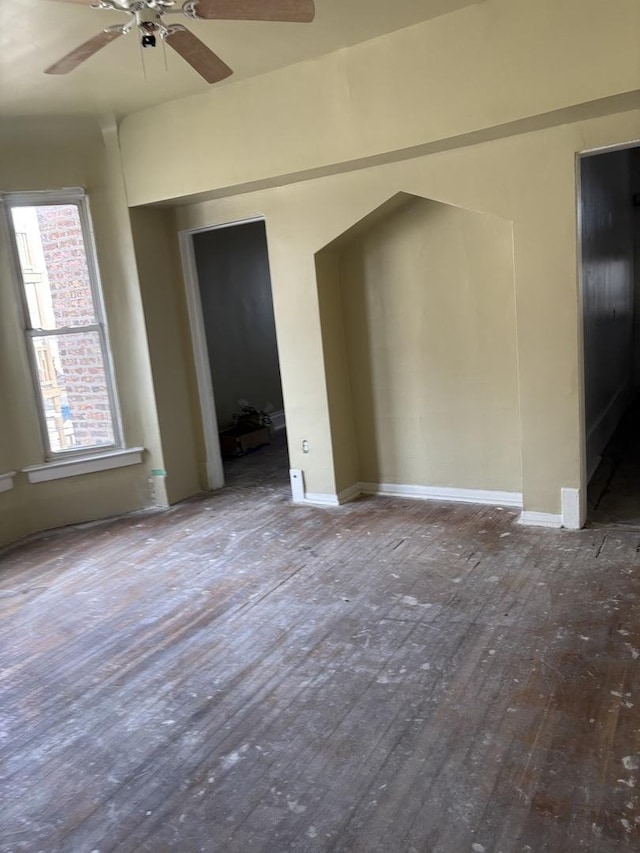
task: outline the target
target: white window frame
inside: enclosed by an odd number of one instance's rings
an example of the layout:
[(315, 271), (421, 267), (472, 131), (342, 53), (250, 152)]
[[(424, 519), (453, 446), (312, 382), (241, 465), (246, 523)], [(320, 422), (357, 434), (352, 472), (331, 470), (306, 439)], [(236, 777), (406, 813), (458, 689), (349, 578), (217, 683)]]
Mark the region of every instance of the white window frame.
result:
[[(50, 461), (118, 452), (124, 448), (122, 422), (105, 311), (94, 237), (87, 194), (83, 188), (76, 187), (54, 190), (1, 193), (0, 199), (15, 275), (28, 358), (37, 405), (38, 416), (45, 460)], [(10, 209), (17, 207), (60, 206), (69, 204), (77, 206), (95, 314), (95, 322), (91, 324), (50, 329), (32, 328), (31, 323), (26, 288), (18, 251), (16, 233)], [(100, 342), (112, 422), (114, 440), (111, 444), (92, 445), (52, 451), (47, 426), (43, 398), (32, 338), (81, 333), (97, 331)]]

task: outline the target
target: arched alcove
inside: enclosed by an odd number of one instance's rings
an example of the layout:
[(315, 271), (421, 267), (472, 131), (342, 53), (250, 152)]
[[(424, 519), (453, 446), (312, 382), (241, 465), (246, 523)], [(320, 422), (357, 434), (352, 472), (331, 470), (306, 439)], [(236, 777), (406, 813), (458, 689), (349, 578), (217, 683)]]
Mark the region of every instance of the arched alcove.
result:
[(512, 233), (510, 221), (400, 192), (317, 253), (316, 269), (337, 491), (399, 486), (398, 493), (419, 493), (420, 487), (517, 493), (521, 491), (520, 439)]

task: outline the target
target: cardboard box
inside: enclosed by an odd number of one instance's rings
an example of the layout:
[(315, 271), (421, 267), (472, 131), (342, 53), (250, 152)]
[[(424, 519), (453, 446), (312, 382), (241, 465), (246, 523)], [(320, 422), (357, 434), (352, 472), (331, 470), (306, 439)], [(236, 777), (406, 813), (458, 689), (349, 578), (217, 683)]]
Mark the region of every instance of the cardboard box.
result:
[(227, 458), (244, 454), (251, 450), (266, 444), (270, 444), (270, 435), (268, 427), (261, 427), (261, 428), (244, 431), (234, 428), (224, 430), (219, 433), (221, 450), (223, 456)]

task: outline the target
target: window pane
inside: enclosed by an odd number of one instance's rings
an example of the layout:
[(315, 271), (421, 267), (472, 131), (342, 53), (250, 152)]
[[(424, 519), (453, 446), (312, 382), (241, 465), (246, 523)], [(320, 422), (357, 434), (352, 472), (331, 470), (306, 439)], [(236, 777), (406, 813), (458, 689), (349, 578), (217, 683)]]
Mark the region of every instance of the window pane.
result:
[(99, 333), (93, 331), (89, 332), (33, 337), (32, 339), (50, 446), (53, 452), (93, 446), (113, 445), (115, 441), (110, 403)]
[(94, 324), (96, 320), (78, 207), (73, 204), (15, 207), (11, 209), (20, 265), (25, 287), (31, 327), (47, 329)]

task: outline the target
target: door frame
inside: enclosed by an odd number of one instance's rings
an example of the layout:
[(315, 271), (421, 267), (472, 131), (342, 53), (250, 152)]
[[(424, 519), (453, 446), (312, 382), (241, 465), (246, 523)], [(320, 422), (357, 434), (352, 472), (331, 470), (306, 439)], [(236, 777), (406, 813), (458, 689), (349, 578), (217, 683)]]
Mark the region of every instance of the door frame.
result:
[(215, 396), (211, 372), (193, 238), (196, 234), (265, 221), (263, 215), (214, 225), (186, 229), (178, 232), (192, 349), (195, 367), (205, 451), (205, 471), (206, 489), (211, 490), (221, 489), (225, 484), (222, 457), (220, 447)]

